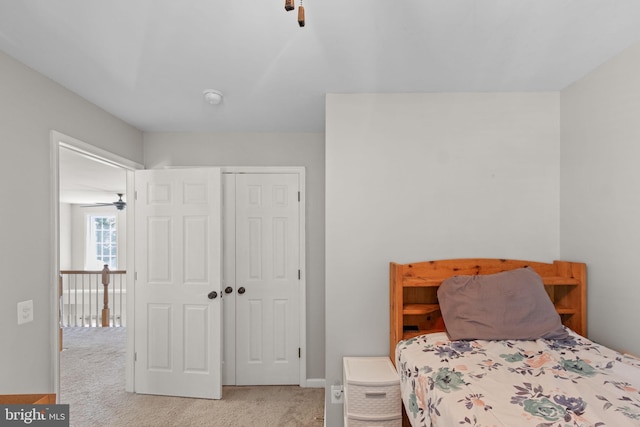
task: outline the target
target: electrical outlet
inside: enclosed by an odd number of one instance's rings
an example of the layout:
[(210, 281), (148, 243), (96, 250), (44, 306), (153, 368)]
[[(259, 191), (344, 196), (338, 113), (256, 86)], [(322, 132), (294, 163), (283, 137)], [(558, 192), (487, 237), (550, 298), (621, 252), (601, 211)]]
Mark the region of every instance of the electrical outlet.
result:
[(17, 319), (18, 325), (29, 322), (33, 321), (33, 300), (18, 302), (17, 307)]
[(343, 402), (343, 396), (344, 392), (343, 387), (342, 385), (332, 385), (331, 388), (331, 403), (338, 404), (342, 404)]

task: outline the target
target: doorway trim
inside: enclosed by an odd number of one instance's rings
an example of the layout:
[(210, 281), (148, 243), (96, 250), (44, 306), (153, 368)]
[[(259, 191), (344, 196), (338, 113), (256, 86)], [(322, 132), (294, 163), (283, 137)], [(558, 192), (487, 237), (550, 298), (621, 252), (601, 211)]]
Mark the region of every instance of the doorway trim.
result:
[[(50, 269), (52, 273), (51, 284), (57, 284), (60, 271), (60, 241), (59, 228), (60, 224), (59, 211), (60, 196), (59, 173), (60, 169), (59, 160), (59, 148), (69, 149), (98, 161), (122, 168), (127, 173), (127, 194), (133, 194), (134, 188), (133, 176), (135, 170), (144, 169), (143, 165), (89, 144), (54, 130), (50, 134), (50, 165), (51, 213), (52, 245), (51, 250), (52, 256)], [(50, 291), (51, 306), (52, 360), (53, 382), (58, 404), (60, 402), (60, 346), (59, 327), (60, 323), (58, 287), (53, 285)], [(126, 353), (126, 391), (133, 391), (133, 354)], [(134, 227), (127, 227), (127, 266), (134, 266), (133, 235)], [(127, 349), (133, 348), (133, 328), (127, 328)], [(133, 268), (127, 268), (126, 281), (127, 287), (132, 289)], [(133, 296), (127, 295), (127, 318), (131, 319), (130, 312), (133, 308)], [(127, 224), (133, 223), (134, 217), (134, 210), (127, 208)]]

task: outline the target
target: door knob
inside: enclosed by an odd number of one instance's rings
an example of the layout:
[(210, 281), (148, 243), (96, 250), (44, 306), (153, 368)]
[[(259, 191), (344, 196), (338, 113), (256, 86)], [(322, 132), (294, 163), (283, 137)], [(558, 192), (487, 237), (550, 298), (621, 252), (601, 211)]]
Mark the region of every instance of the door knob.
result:
[(212, 291), (208, 294), (208, 298), (211, 299), (215, 299), (218, 295), (216, 291)]
[(225, 289), (225, 293), (228, 294), (232, 293), (233, 289), (231, 286), (227, 286)]
[(239, 287), (241, 288), (238, 288), (237, 292), (240, 294), (244, 294), (245, 292), (245, 288), (243, 287)]

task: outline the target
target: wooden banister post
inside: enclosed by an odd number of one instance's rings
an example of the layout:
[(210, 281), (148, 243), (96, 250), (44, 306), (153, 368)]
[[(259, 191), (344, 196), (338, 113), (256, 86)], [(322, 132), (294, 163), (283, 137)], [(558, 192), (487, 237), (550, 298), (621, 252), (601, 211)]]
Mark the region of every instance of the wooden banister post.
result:
[(109, 322), (110, 314), (108, 298), (108, 288), (109, 284), (110, 272), (107, 264), (105, 264), (102, 273), (102, 282), (104, 289), (103, 301), (102, 318), (102, 327), (110, 327), (110, 320)]

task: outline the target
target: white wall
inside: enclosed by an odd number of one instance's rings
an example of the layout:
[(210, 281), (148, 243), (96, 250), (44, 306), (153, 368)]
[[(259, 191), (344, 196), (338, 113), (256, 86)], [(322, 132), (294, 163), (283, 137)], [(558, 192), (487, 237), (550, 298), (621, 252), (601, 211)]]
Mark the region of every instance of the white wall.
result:
[(637, 328), (640, 323), (640, 284), (637, 276), (640, 257), (640, 70), (640, 44), (636, 44), (561, 92), (561, 121), (562, 125), (561, 164), (561, 254), (563, 258), (579, 260), (588, 263), (588, 337), (613, 348), (640, 354)]
[[(0, 131), (3, 153), (0, 157), (0, 217), (3, 225), (0, 229), (0, 267), (3, 273), (0, 303), (0, 336), (3, 342), (0, 357), (0, 394), (54, 392), (54, 350), (52, 318), (52, 295), (57, 284), (52, 267), (53, 217), (51, 208), (50, 131), (55, 130), (137, 162), (142, 162), (142, 135), (139, 131), (0, 52)], [(17, 326), (17, 303), (26, 300), (34, 300), (34, 321)]]
[[(389, 317), (389, 261), (406, 262), (459, 257), (499, 257), (551, 261), (559, 256), (559, 93), (520, 93), (506, 94), (439, 94), (327, 95), (326, 108), (326, 386), (341, 382), (343, 356), (388, 355)], [(342, 405), (331, 404), (327, 391), (326, 426), (342, 426)]]
[(180, 133), (145, 133), (144, 138), (145, 167), (154, 168), (169, 166), (304, 166), (306, 173), (306, 219), (307, 347), (307, 379), (324, 379), (325, 353), (324, 327), (325, 321), (324, 252), (324, 134), (207, 134)]

